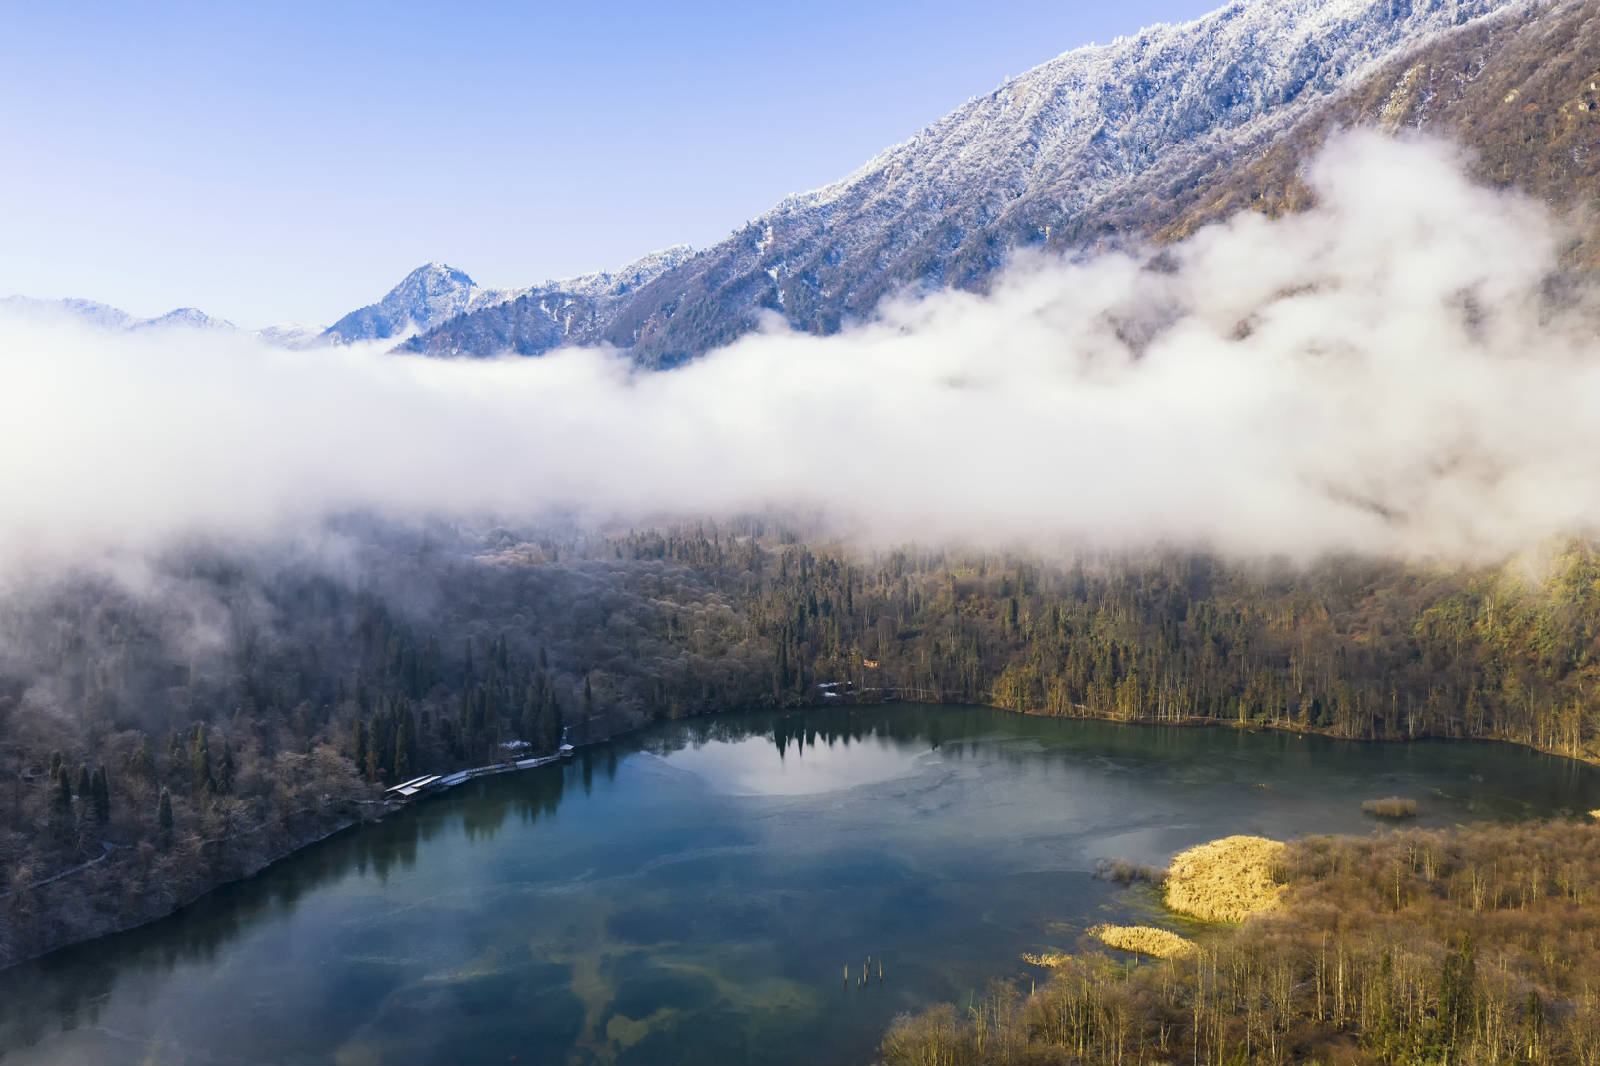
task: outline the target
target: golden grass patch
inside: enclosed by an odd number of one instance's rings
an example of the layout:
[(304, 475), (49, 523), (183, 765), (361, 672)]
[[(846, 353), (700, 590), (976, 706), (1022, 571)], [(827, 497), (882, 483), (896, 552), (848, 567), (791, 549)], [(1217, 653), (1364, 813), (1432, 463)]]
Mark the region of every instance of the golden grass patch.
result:
[(1024, 962), (1032, 965), (1051, 968), (1061, 967), (1071, 961), (1072, 956), (1062, 953), (1047, 952), (1042, 954), (1024, 953), (1021, 957)]
[(1088, 931), (1107, 946), (1120, 950), (1134, 952), (1159, 958), (1177, 958), (1193, 954), (1197, 948), (1193, 942), (1171, 931), (1149, 926), (1122, 926), (1098, 925)]
[(1165, 901), (1172, 910), (1208, 921), (1239, 922), (1253, 914), (1276, 909), (1282, 888), (1274, 880), (1273, 867), (1284, 851), (1284, 843), (1260, 837), (1239, 835), (1229, 837), (1183, 851), (1174, 857), (1166, 882)]
[(1371, 799), (1364, 801), (1361, 805), (1363, 811), (1376, 816), (1393, 819), (1416, 817), (1418, 810), (1417, 800), (1401, 797), (1389, 797), (1379, 799)]

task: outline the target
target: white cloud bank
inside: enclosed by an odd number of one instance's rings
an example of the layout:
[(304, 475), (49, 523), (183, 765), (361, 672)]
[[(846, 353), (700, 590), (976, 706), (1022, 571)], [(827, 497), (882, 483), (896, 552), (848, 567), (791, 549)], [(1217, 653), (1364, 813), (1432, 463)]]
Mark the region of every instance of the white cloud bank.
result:
[(1449, 147), (1360, 135), (1336, 141), (1311, 172), (1320, 207), (1276, 222), (1246, 213), (1167, 252), (1167, 270), (1121, 255), (1073, 265), (1033, 258), (1012, 268), (987, 297), (952, 292), (888, 307), (879, 321), (824, 339), (770, 329), (670, 373), (636, 373), (616, 354), (569, 350), (538, 359), (432, 361), (362, 349), (285, 352), (242, 338), (176, 331), (112, 335), (58, 321), (0, 320), (0, 563), (154, 548), (183, 535), (274, 537), (331, 513), (370, 508), (392, 515), (485, 514), (532, 519), (551, 509), (578, 509), (593, 519), (718, 514), (772, 507), (821, 511), (847, 529), (875, 537), (1081, 543), (1100, 548), (1192, 545), (1240, 553), (1345, 550), (1483, 558), (1600, 521), (1600, 339), (1576, 312), (1553, 313), (1539, 290), (1555, 265), (1559, 229), (1536, 204), (1470, 184)]

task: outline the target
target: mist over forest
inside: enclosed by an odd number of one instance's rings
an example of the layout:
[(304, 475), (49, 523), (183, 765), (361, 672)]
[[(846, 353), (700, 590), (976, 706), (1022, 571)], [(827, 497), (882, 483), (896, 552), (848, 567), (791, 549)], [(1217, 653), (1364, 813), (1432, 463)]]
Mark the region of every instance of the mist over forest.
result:
[(1282, 728), (1354, 738), (1494, 738), (1585, 759), (1600, 759), (1600, 560), (1590, 539), (1600, 508), (1600, 368), (1593, 292), (1559, 265), (1570, 222), (1517, 194), (1472, 184), (1448, 144), (1354, 134), (1335, 142), (1307, 172), (1316, 205), (1277, 220), (1246, 212), (1165, 249), (1061, 259), (1023, 253), (986, 293), (905, 293), (875, 318), (822, 338), (770, 327), (671, 372), (644, 372), (609, 350), (565, 350), (535, 359), (436, 360), (365, 346), (282, 351), (243, 336), (167, 330), (118, 335), (38, 314), (0, 318), (0, 421), (29, 444), (0, 455), (0, 527), (0, 965), (164, 914), (313, 840), (388, 811), (382, 790), (405, 779), (592, 743), (652, 722), (754, 708), (902, 699), (987, 705), (1052, 716)]

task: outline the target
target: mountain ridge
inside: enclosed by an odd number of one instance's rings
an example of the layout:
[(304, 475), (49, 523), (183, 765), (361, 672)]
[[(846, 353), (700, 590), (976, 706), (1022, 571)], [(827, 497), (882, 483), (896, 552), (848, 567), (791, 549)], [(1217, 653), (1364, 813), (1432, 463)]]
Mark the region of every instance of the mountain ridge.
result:
[(1115, 42), (1066, 52), (979, 96), (833, 183), (786, 198), (717, 245), (653, 280), (607, 314), (594, 313), (566, 332), (524, 337), (489, 312), (454, 319), (408, 342), (408, 349), (441, 356), (492, 354), (495, 346), (533, 355), (556, 343), (606, 344), (630, 351), (639, 366), (670, 367), (732, 340), (775, 311), (795, 329), (826, 334), (871, 315), (884, 297), (898, 291), (956, 287), (980, 290), (1018, 247), (1089, 247), (1156, 228), (1145, 224), (1123, 234), (1091, 225), (1104, 206), (1164, 170), (1227, 167), (1237, 155), (1256, 152), (1310, 111), (1395, 59), (1463, 27), (1537, 7), (1533, 0), (1318, 0), (1289, 4), (1235, 2), (1189, 24), (1153, 26)]
[[(1589, 132), (1600, 119), (1600, 1), (1588, 0), (1236, 0), (1199, 20), (1158, 26), (1056, 56), (960, 106), (832, 183), (787, 197), (710, 248), (668, 247), (616, 268), (514, 288), (481, 287), (465, 272), (436, 260), (414, 269), (376, 302), (350, 312), (328, 327), (272, 326), (252, 334), (283, 348), (379, 341), (434, 357), (532, 356), (566, 345), (606, 345), (625, 351), (643, 368), (671, 367), (731, 341), (775, 313), (793, 329), (825, 334), (869, 317), (893, 293), (954, 287), (978, 291), (1021, 248), (1065, 254), (1176, 240), (1237, 210), (1296, 211), (1310, 202), (1302, 166), (1334, 131), (1352, 126), (1426, 130), (1460, 141), (1469, 151), (1477, 180), (1519, 188), (1563, 210), (1593, 203), (1569, 261), (1600, 270), (1600, 133)], [(60, 308), (109, 329), (143, 328), (154, 323), (235, 328), (191, 308), (146, 321), (92, 300), (0, 302)]]

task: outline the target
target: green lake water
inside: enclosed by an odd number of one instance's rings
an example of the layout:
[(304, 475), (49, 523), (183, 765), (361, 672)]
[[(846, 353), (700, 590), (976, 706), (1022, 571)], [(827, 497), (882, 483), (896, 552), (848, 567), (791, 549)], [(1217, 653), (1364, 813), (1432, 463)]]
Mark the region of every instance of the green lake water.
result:
[(1151, 915), (1153, 894), (1095, 879), (1096, 861), (1112, 857), (1162, 864), (1178, 849), (1236, 832), (1282, 837), (1375, 829), (1359, 802), (1388, 794), (1418, 798), (1424, 827), (1600, 808), (1600, 771), (1510, 746), (1473, 743), (1365, 744), (1291, 735), (1037, 719), (978, 709), (908, 705), (730, 716), (667, 725), (584, 751), (571, 763), (489, 778), (425, 800), (381, 823), (340, 834), (157, 923), (0, 972), (0, 1062), (11, 1063), (831, 1063), (871, 1061), (880, 1034), (898, 1012), (966, 997), (992, 977), (1040, 977), (1018, 959), (1022, 951), (1079, 950), (1090, 924)]

